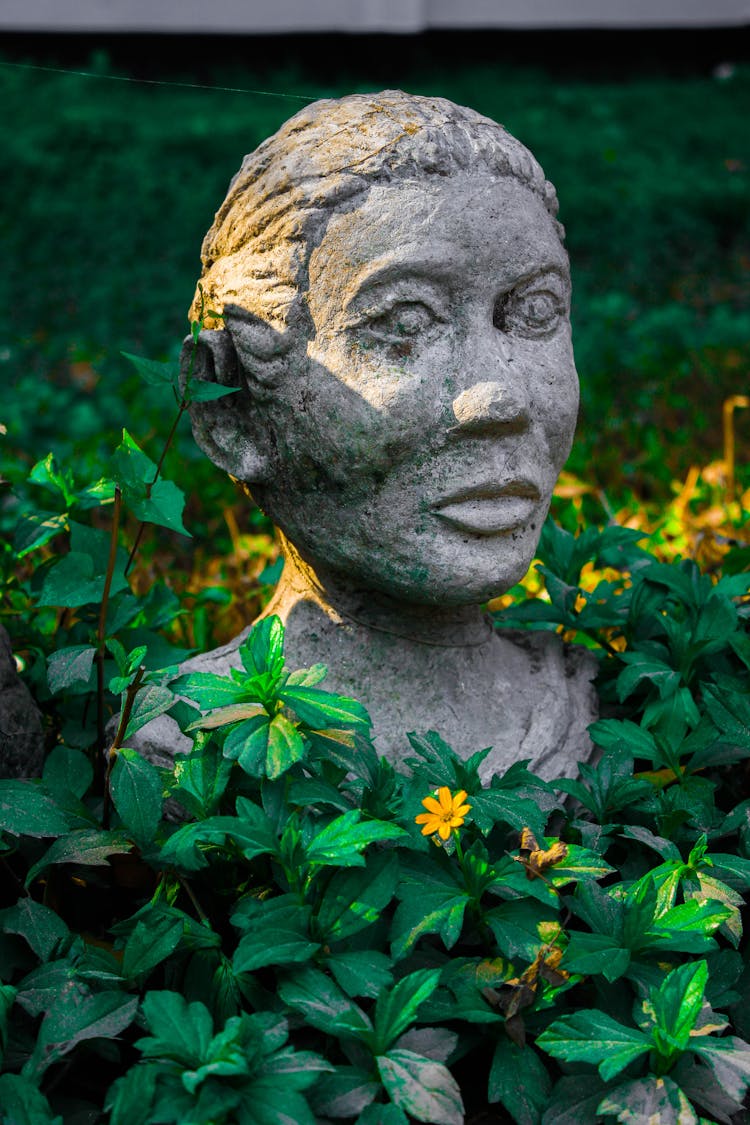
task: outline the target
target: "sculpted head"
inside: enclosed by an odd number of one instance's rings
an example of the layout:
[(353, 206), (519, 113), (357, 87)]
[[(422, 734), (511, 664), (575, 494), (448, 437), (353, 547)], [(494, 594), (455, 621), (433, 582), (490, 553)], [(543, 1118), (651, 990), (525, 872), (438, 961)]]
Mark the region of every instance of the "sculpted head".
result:
[[(224, 322), (206, 321), (193, 362), (195, 374), (242, 388), (236, 395), (192, 406), (193, 430), (205, 453), (240, 481), (314, 570), (416, 604), (470, 605), (498, 595), (521, 578), (532, 560), (555, 481), (570, 449), (579, 401), (569, 324), (570, 279), (554, 191), (533, 156), (500, 126), (472, 111), (441, 99), (390, 92), (313, 103), (245, 159), (204, 242), (201, 286), (207, 308), (223, 313)], [(198, 317), (199, 293), (190, 315)]]

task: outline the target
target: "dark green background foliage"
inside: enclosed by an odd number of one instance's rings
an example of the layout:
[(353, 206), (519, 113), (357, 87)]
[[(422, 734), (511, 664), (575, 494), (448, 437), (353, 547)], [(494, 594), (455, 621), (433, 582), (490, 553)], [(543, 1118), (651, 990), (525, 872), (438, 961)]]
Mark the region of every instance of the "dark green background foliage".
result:
[[(291, 51), (277, 42), (225, 41), (213, 55), (207, 45), (149, 51), (150, 63), (139, 66), (138, 49), (120, 49), (117, 67), (103, 53), (74, 57), (82, 69), (280, 91), (303, 99), (392, 86), (450, 97), (501, 121), (536, 153), (560, 195), (574, 277), (574, 337), (583, 390), (582, 422), (571, 466), (578, 475), (620, 493), (625, 483), (657, 493), (696, 456), (703, 463), (720, 455), (720, 406), (726, 394), (742, 392), (748, 366), (747, 266), (750, 259), (750, 212), (748, 132), (750, 69), (740, 64), (728, 77), (714, 77), (707, 57), (689, 73), (620, 73), (607, 81), (607, 58), (632, 48), (634, 65), (643, 41), (595, 39), (590, 52), (602, 60), (593, 79), (591, 61), (570, 36), (546, 51), (556, 70), (513, 61), (513, 45), (497, 35), (490, 47), (465, 39), (465, 62), (447, 36), (410, 49), (381, 38), (367, 48), (311, 39)], [(10, 267), (0, 272), (0, 294), (5, 310), (2, 419), (9, 428), (8, 444), (35, 459), (54, 449), (86, 448), (120, 429), (123, 397), (131, 403), (130, 426), (140, 434), (163, 425), (117, 350), (164, 357), (176, 348), (198, 274), (200, 242), (242, 157), (304, 103), (290, 98), (171, 88), (0, 67), (3, 112), (2, 240)], [(36, 58), (17, 50), (14, 60), (59, 62), (37, 46)], [(663, 45), (673, 62), (681, 54), (679, 37)]]

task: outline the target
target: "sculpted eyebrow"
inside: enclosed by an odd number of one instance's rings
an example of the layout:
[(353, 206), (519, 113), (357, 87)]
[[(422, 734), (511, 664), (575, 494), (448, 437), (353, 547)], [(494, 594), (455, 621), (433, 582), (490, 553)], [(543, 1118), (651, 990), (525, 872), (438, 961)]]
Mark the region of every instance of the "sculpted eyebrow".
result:
[(447, 286), (451, 282), (452, 272), (448, 263), (427, 259), (416, 261), (411, 259), (386, 263), (367, 274), (361, 275), (348, 288), (345, 298), (345, 307), (370, 290), (389, 283), (407, 283), (411, 281), (422, 284)]

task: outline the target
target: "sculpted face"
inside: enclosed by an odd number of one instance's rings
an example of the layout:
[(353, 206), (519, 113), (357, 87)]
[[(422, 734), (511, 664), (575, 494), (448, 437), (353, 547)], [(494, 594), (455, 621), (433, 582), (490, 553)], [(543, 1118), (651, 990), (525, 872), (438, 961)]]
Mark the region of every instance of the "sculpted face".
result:
[(256, 499), (315, 569), (414, 603), (470, 604), (484, 601), (517, 583), (531, 564), (555, 481), (571, 447), (578, 405), (578, 387), (570, 337), (568, 263), (553, 222), (537, 195), (517, 180), (475, 172), (374, 186), (351, 210), (335, 212), (310, 260), (308, 306), (314, 332), (267, 404), (259, 405), (267, 433), (268, 483), (252, 488)]

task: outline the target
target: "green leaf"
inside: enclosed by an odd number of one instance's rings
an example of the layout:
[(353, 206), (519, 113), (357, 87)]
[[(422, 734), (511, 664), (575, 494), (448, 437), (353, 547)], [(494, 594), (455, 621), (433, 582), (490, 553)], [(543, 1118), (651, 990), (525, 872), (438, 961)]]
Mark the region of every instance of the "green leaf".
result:
[(45, 458), (34, 465), (28, 476), (28, 481), (44, 488), (61, 497), (66, 506), (70, 506), (74, 498), (74, 479), (71, 471), (61, 469), (53, 453), (49, 453)]
[[(77, 607), (102, 601), (110, 551), (110, 536), (102, 530), (85, 526), (71, 521), (71, 550), (47, 571), (40, 594), (38, 604), (68, 607)], [(118, 547), (110, 589), (110, 597), (130, 587), (124, 573), (128, 555)]]
[(562, 1077), (555, 1085), (542, 1118), (542, 1125), (585, 1125), (596, 1120), (598, 1104), (607, 1091), (605, 1084), (595, 1072)]
[(470, 899), (466, 891), (450, 880), (442, 884), (425, 885), (418, 893), (408, 883), (409, 892), (404, 896), (395, 913), (391, 930), (392, 954), (398, 961), (408, 954), (421, 936), (432, 933), (439, 934), (446, 949), (451, 949), (458, 939), (462, 929), (465, 909)]
[(380, 1075), (387, 1092), (394, 1103), (417, 1120), (432, 1125), (464, 1125), (464, 1109), (459, 1088), (454, 1078), (443, 1064), (406, 1050), (394, 1049), (376, 1059)]
[(137, 693), (133, 705), (130, 717), (124, 736), (124, 741), (127, 742), (136, 732), (153, 719), (167, 712), (176, 700), (174, 693), (167, 687), (154, 684), (145, 684)]
[(45, 761), (43, 771), (43, 783), (54, 796), (71, 793), (81, 799), (89, 788), (93, 780), (93, 768), (87, 756), (79, 750), (62, 745), (55, 745)]
[(588, 732), (592, 741), (606, 751), (610, 751), (624, 744), (632, 757), (643, 758), (649, 760), (653, 759), (657, 751), (655, 740), (651, 732), (639, 725), (629, 720), (606, 719), (598, 721), (588, 727)]
[(81, 510), (88, 510), (92, 508), (100, 507), (114, 500), (116, 486), (114, 481), (103, 477), (77, 491), (76, 490), (74, 505)]
[(564, 954), (563, 965), (566, 971), (588, 975), (601, 974), (610, 982), (618, 980), (627, 970), (631, 957), (630, 950), (621, 946), (618, 939), (606, 934), (573, 931), (570, 935), (570, 940)]
[(42, 962), (48, 960), (56, 946), (68, 936), (68, 928), (62, 919), (50, 908), (26, 896), (13, 905), (0, 913), (3, 932), (18, 934), (23, 937)]
[(249, 676), (259, 676), (267, 673), (273, 678), (280, 677), (284, 667), (284, 627), (279, 617), (274, 614), (262, 619), (253, 626), (245, 640), (239, 648), (238, 653)]
[(744, 749), (750, 749), (750, 704), (746, 693), (737, 692), (725, 687), (721, 688), (703, 684), (703, 697), (706, 708), (711, 718), (720, 732)]
[(529, 898), (505, 903), (486, 912), (485, 918), (492, 930), (500, 952), (511, 959), (519, 957), (530, 962), (534, 960), (539, 949), (543, 942), (540, 936), (539, 927), (543, 922), (555, 920), (557, 916), (556, 912)]
[(190, 812), (199, 817), (207, 817), (216, 811), (227, 787), (232, 769), (231, 762), (223, 756), (221, 750), (214, 744), (193, 748), (191, 754), (175, 756), (174, 774), (177, 785), (172, 791), (172, 796), (186, 806)]
[(198, 730), (204, 731), (217, 729), (247, 720), (263, 716), (267, 721), (270, 717), (262, 704), (254, 702), (244, 702), (218, 707), (186, 727), (188, 733)]
[(637, 949), (660, 949), (691, 953), (700, 953), (715, 949), (717, 944), (710, 935), (732, 916), (733, 911), (731, 907), (709, 900), (691, 899), (664, 912), (648, 929), (637, 942)]
[(352, 810), (332, 820), (328, 825), (315, 835), (306, 848), (308, 862), (320, 865), (364, 866), (364, 859), (360, 854), (369, 844), (377, 841), (401, 839), (408, 835), (405, 830), (392, 823), (375, 820), (361, 821), (361, 814), (359, 810)]
[(79, 829), (62, 836), (54, 842), (29, 871), (26, 880), (27, 887), (49, 866), (66, 863), (95, 866), (106, 865), (109, 856), (116, 854), (127, 854), (133, 846), (123, 831), (103, 831), (96, 829)]
[(554, 887), (559, 887), (571, 882), (587, 879), (600, 879), (613, 872), (613, 868), (603, 860), (599, 854), (587, 848), (572, 844), (566, 844), (567, 853), (564, 859), (556, 863), (545, 871), (545, 876)]
[(366, 872), (360, 869), (335, 872), (326, 888), (317, 912), (317, 926), (325, 941), (329, 942), (351, 936), (375, 922), (392, 899), (398, 882), (398, 864), (395, 854), (369, 855), (366, 860)]
[(338, 986), (319, 970), (312, 968), (306, 968), (297, 971), (279, 985), (279, 994), (284, 1003), (296, 1011), (300, 1012), (312, 1026), (336, 1037), (360, 1037), (364, 1034), (372, 1031), (372, 1025), (369, 1018)]
[(275, 1075), (264, 1074), (254, 1078), (245, 1100), (246, 1113), (242, 1120), (244, 1125), (316, 1125), (316, 1121), (303, 1095), (294, 1090), (287, 1089)]
[(531, 797), (521, 795), (509, 789), (500, 788), (478, 789), (470, 794), (468, 799), (471, 805), (471, 817), (482, 832), (486, 835), (496, 823), (509, 825), (520, 832), (524, 828), (529, 828), (536, 836), (543, 836), (548, 816)]
[(667, 1048), (663, 1053), (669, 1057), (671, 1047), (681, 1051), (685, 1049), (702, 1008), (704, 992), (708, 977), (708, 967), (705, 960), (694, 963), (687, 963), (668, 973), (659, 988), (650, 990), (650, 1003), (656, 1023), (654, 1031), (657, 1049)]
[[(243, 899), (240, 909), (232, 917), (233, 924), (240, 925), (244, 932), (233, 957), (233, 966), (236, 973), (253, 971), (271, 964), (280, 965), (309, 961), (320, 950), (320, 943), (311, 940), (308, 927), (310, 912), (310, 906), (302, 906), (293, 897), (284, 895), (279, 898), (262, 901), (255, 899)], [(273, 941), (269, 941), (269, 934), (273, 934)]]
[(62, 1116), (53, 1116), (48, 1102), (35, 1083), (20, 1075), (8, 1073), (0, 1076), (0, 1125), (63, 1125)]
[(162, 783), (157, 769), (133, 749), (123, 748), (118, 751), (110, 779), (110, 790), (113, 803), (125, 826), (139, 844), (151, 843), (160, 820), (162, 809)]
[(108, 1125), (147, 1125), (151, 1119), (151, 1112), (159, 1072), (156, 1066), (147, 1064), (139, 1064), (134, 1066), (122, 1077), (115, 1082), (108, 1092), (105, 1107), (111, 1111)]
[(734, 1036), (718, 1038), (711, 1036), (701, 1036), (691, 1039), (690, 1048), (712, 1071), (720, 1088), (727, 1093), (738, 1102), (743, 1102), (747, 1089), (750, 1084), (750, 1044)]
[(392, 1103), (386, 1104), (370, 1104), (364, 1109), (357, 1120), (356, 1125), (409, 1125), (409, 1121), (404, 1111)]
[(140, 448), (125, 428), (122, 442), (116, 449), (112, 459), (112, 475), (121, 488), (125, 502), (137, 519), (155, 524), (188, 535), (182, 523), (182, 514), (185, 502), (184, 494), (174, 483), (157, 476), (157, 466)]
[(325, 963), (337, 982), (349, 997), (363, 996), (376, 999), (383, 990), (389, 988), (393, 982), (390, 958), (376, 950), (362, 950), (328, 954)]
[(262, 808), (246, 797), (238, 797), (236, 804), (237, 818), (225, 818), (229, 824), (228, 833), (241, 850), (244, 857), (249, 860), (261, 854), (275, 854), (278, 850), (278, 839), (271, 820)]
[(414, 1022), (419, 1007), (435, 991), (440, 979), (440, 969), (422, 969), (414, 972), (400, 979), (390, 990), (382, 992), (378, 997), (375, 1010), (374, 1025), (376, 1046), (375, 1053), (381, 1054)]
[(160, 385), (176, 386), (179, 373), (176, 363), (158, 361), (135, 355), (121, 350), (122, 355), (132, 363), (141, 377), (147, 384), (155, 386)]
[(698, 1125), (698, 1118), (684, 1093), (671, 1078), (650, 1075), (620, 1085), (603, 1098), (598, 1107), (598, 1113), (615, 1115), (623, 1125), (643, 1125), (647, 1122), (651, 1125)]
[(649, 1052), (652, 1046), (650, 1038), (637, 1029), (624, 1026), (601, 1011), (586, 1009), (556, 1020), (537, 1038), (536, 1043), (555, 1058), (561, 1058), (568, 1062), (585, 1062), (596, 1064), (602, 1077), (607, 1081), (614, 1077), (638, 1057)]
[(233, 680), (212, 673), (192, 672), (176, 678), (171, 685), (175, 692), (192, 700), (204, 711), (233, 704), (239, 704), (247, 702), (247, 691)]
[(338, 1066), (334, 1074), (323, 1075), (317, 1082), (312, 1093), (311, 1099), (316, 1115), (328, 1117), (352, 1117), (359, 1114), (364, 1108), (372, 1103), (380, 1088), (380, 1083), (364, 1070), (353, 1066)]
[(25, 976), (19, 983), (16, 1001), (30, 1016), (35, 1017), (45, 1012), (59, 1001), (60, 996), (67, 985), (77, 974), (72, 961), (67, 957), (63, 960), (49, 961), (38, 966)]
[(135, 1044), (145, 1058), (169, 1059), (193, 1069), (198, 1068), (206, 1057), (213, 1034), (213, 1022), (206, 1006), (198, 1001), (188, 1003), (179, 993), (165, 991), (149, 991), (143, 1000), (142, 1011), (151, 1035), (140, 1039)]
[(0, 830), (15, 836), (49, 837), (59, 836), (68, 831), (69, 819), (41, 785), (33, 781), (11, 779), (13, 780), (0, 780)]
[(20, 518), (14, 532), (13, 549), (18, 559), (24, 558), (27, 554), (48, 542), (56, 535), (68, 528), (68, 516), (67, 512), (61, 514), (49, 511), (38, 510), (24, 515)]
[(138, 999), (117, 991), (104, 991), (93, 994), (82, 994), (75, 983), (71, 982), (67, 989), (67, 994), (60, 997), (60, 1003), (48, 1009), (42, 1024), (34, 1053), (24, 1069), (25, 1074), (40, 1077), (49, 1066), (67, 1054), (82, 1041), (99, 1038), (114, 1039), (132, 1023), (136, 1016), (138, 1008)]
[(644, 680), (658, 689), (660, 699), (665, 699), (676, 691), (680, 683), (680, 674), (663, 661), (639, 651), (620, 653), (620, 659), (627, 665), (619, 675), (616, 684), (617, 696), (621, 702), (627, 699)]
[(519, 1046), (503, 1035), (497, 1042), (489, 1075), (488, 1098), (489, 1103), (500, 1102), (518, 1125), (539, 1125), (542, 1113), (547, 1105), (551, 1086), (551, 1082), (547, 1070), (536, 1052), (529, 1046)]
[[(696, 1055), (685, 1053), (670, 1072), (670, 1076), (695, 1107), (700, 1107), (710, 1117), (711, 1121), (729, 1123), (734, 1120), (742, 1120), (741, 1116), (736, 1119), (734, 1115), (742, 1113), (742, 1103), (731, 1097), (727, 1090), (719, 1085), (710, 1069), (697, 1059)], [(701, 1118), (701, 1125), (710, 1125)]]
[[(272, 720), (268, 729), (268, 738), (266, 758), (266, 775), (271, 779), (277, 778), (287, 771), (294, 763), (303, 759), (306, 752), (305, 742), (294, 724), (289, 721), (282, 713), (277, 713)], [(242, 756), (239, 762), (242, 766)]]
[(0, 983), (0, 1067), (2, 1064), (7, 1041), (8, 1033), (9, 1013), (12, 1007), (18, 991), (14, 987)]
[[(318, 663), (309, 668), (296, 670), (288, 675), (285, 682), (286, 687), (314, 687), (326, 678), (328, 671), (326, 664)], [(281, 556), (270, 569), (278, 567), (278, 574), (273, 578), (260, 576), (258, 581), (267, 582), (277, 582), (284, 564)]]
[(227, 832), (226, 826), (214, 823), (219, 819), (215, 817), (182, 825), (163, 843), (159, 852), (159, 862), (164, 865), (173, 866), (183, 871), (193, 872), (208, 866), (208, 859), (204, 853), (209, 847), (220, 847), (225, 843)]
[(184, 932), (184, 926), (181, 919), (155, 912), (139, 920), (126, 941), (122, 956), (122, 974), (129, 981), (135, 981), (146, 976), (157, 966), (173, 953), (179, 944)]
[(367, 733), (372, 725), (371, 719), (363, 706), (354, 700), (340, 696), (312, 687), (287, 687), (279, 691), (279, 698), (296, 713), (299, 720), (313, 729), (360, 729)]
[(270, 718), (263, 709), (261, 713), (238, 724), (228, 735), (224, 742), (223, 753), (228, 759), (237, 761), (241, 769), (251, 777), (261, 778), (265, 775), (271, 722)]
[(67, 687), (77, 683), (88, 683), (91, 676), (96, 648), (89, 645), (77, 645), (61, 649), (49, 655), (47, 662), (48, 666), (48, 684), (51, 692), (56, 693)]
[(191, 403), (211, 401), (236, 393), (243, 388), (237, 387), (230, 387), (198, 379), (191, 379), (187, 395)]

